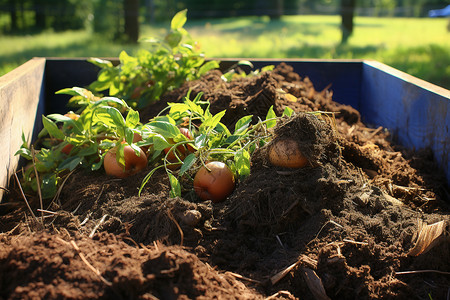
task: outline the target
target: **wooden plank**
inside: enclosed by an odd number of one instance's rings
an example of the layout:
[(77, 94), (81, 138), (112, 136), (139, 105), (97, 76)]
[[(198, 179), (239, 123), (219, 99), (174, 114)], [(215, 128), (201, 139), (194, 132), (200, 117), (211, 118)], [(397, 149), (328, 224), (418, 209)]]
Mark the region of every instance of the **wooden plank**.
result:
[[(39, 104), (43, 94), (43, 86), (45, 63), (45, 58), (34, 58), (12, 71), (0, 77), (0, 134), (0, 171), (0, 186), (7, 188), (11, 177), (18, 168), (19, 161), (19, 157), (14, 155), (20, 147), (22, 143), (22, 131), (27, 139), (31, 141), (33, 134), (37, 129), (35, 126), (35, 120), (40, 120), (43, 110), (43, 106)], [(4, 191), (0, 188), (0, 199), (3, 198)]]

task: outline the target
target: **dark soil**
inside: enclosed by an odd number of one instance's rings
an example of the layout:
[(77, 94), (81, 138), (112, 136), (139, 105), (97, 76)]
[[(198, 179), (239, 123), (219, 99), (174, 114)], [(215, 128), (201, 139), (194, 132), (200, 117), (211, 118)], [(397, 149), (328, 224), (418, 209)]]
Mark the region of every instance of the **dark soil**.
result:
[[(274, 129), (275, 139), (287, 136), (296, 140), (309, 162), (306, 168), (284, 169), (271, 166), (267, 159), (267, 147), (259, 148), (252, 158), (251, 176), (239, 183), (233, 193), (224, 203), (201, 202), (192, 192), (170, 200), (168, 180), (163, 172), (155, 174), (138, 198), (137, 191), (147, 171), (127, 179), (114, 179), (99, 171), (92, 173), (79, 170), (68, 177), (57, 200), (45, 205), (53, 214), (45, 213), (44, 225), (30, 215), (20, 194), (12, 186), (10, 200), (0, 208), (0, 299), (92, 299), (260, 299), (328, 299), (356, 299), (446, 299), (450, 290), (450, 250), (448, 239), (436, 244), (427, 252), (414, 257), (407, 254), (415, 245), (419, 219), (429, 224), (444, 220), (450, 222), (448, 188), (429, 151), (412, 152), (396, 145), (387, 129), (366, 127), (356, 109), (333, 102), (331, 90), (316, 91), (308, 78), (300, 78), (289, 65), (281, 64), (274, 71), (225, 83), (219, 71), (210, 72), (202, 80), (190, 82), (164, 96), (162, 100), (140, 112), (143, 123), (154, 116), (169, 102), (181, 101), (190, 89), (192, 97), (201, 92), (204, 99), (210, 100), (212, 113), (227, 109), (223, 122), (231, 129), (240, 117), (251, 114), (264, 120), (271, 105), (279, 116), (287, 105), (297, 113), (294, 118), (286, 118)], [(29, 195), (28, 199), (34, 208), (39, 208), (38, 198)], [(273, 276), (295, 263), (294, 267), (277, 279)], [(323, 111), (336, 113), (317, 116), (312, 111)], [(193, 224), (185, 221), (187, 213), (196, 220)], [(433, 271), (400, 274), (396, 271)]]

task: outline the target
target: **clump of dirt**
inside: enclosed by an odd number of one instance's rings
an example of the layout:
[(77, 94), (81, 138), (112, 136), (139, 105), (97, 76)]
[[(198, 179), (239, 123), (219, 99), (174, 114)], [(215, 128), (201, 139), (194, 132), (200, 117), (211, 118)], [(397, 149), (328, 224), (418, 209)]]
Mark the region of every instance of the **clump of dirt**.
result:
[[(168, 102), (181, 102), (189, 90), (192, 98), (203, 92), (202, 99), (210, 101), (212, 113), (227, 110), (222, 122), (230, 128), (243, 116), (254, 115), (254, 121), (265, 118), (270, 106), (280, 117), (288, 106), (294, 111), (293, 117), (284, 119), (274, 130), (275, 138), (290, 138), (296, 141), (310, 163), (303, 169), (289, 169), (271, 166), (267, 158), (268, 145), (257, 150), (253, 155), (251, 175), (239, 183), (231, 196), (223, 203), (202, 202), (193, 192), (185, 192), (182, 198), (170, 199), (168, 178), (164, 172), (156, 172), (143, 190), (141, 196), (137, 194), (141, 181), (152, 167), (128, 179), (113, 179), (100, 170), (95, 172), (77, 171), (68, 178), (58, 198), (44, 206), (53, 212), (43, 220), (22, 217), (28, 212), (19, 193), (10, 203), (15, 209), (3, 213), (0, 219), (1, 231), (0, 274), (14, 274), (0, 277), (1, 297), (96, 298), (114, 297), (152, 299), (152, 295), (161, 298), (259, 298), (272, 295), (276, 298), (302, 298), (309, 299), (321, 297), (370, 299), (385, 298), (445, 298), (450, 282), (445, 273), (450, 270), (449, 245), (445, 239), (428, 252), (415, 257), (407, 254), (414, 245), (418, 219), (430, 224), (443, 220), (449, 221), (448, 188), (444, 177), (427, 151), (413, 152), (395, 144), (387, 129), (367, 127), (362, 121), (359, 112), (348, 106), (334, 102), (331, 90), (316, 91), (309, 78), (302, 78), (286, 64), (281, 64), (272, 71), (224, 83), (220, 71), (212, 71), (200, 80), (189, 82), (163, 96), (161, 101), (140, 112), (143, 123), (161, 111)], [(403, 274), (397, 272), (410, 270), (431, 270), (431, 272)], [(33, 209), (40, 208), (38, 198), (29, 197)], [(92, 268), (81, 258), (85, 255)]]

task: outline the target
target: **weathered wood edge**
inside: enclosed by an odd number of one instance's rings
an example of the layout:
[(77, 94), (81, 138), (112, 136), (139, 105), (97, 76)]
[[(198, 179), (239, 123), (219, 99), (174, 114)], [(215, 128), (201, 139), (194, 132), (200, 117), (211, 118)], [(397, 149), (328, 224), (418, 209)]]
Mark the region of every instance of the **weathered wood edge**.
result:
[[(22, 132), (30, 143), (31, 142), (36, 120), (43, 111), (39, 111), (43, 102), (42, 95), (44, 82), (45, 58), (34, 58), (1, 77), (0, 78), (0, 139), (3, 143), (0, 143), (0, 187), (8, 188), (11, 177), (17, 170), (20, 157), (14, 155), (22, 144)], [(3, 197), (5, 191), (0, 188), (0, 202)]]

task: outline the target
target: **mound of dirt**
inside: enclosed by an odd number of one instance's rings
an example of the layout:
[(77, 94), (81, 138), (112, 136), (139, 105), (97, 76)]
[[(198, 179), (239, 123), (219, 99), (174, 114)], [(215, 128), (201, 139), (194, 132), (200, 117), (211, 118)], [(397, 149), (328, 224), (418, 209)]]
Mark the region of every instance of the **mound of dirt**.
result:
[(0, 251), (0, 296), (5, 299), (63, 299), (201, 299), (263, 299), (261, 295), (250, 289), (231, 275), (219, 272), (179, 246), (165, 246), (157, 242), (153, 246), (137, 248), (130, 246), (111, 234), (100, 233), (92, 239), (87, 237), (72, 238), (68, 236), (63, 238), (54, 234), (41, 232), (30, 235), (24, 235), (2, 238), (2, 247)]
[[(253, 115), (255, 120), (264, 119), (270, 106), (279, 117), (289, 106), (295, 113), (293, 117), (285, 119), (273, 129), (275, 138), (290, 138), (296, 140), (308, 160), (308, 166), (300, 169), (289, 169), (272, 166), (266, 158), (270, 143), (253, 154), (251, 174), (246, 180), (239, 182), (233, 194), (223, 203), (202, 202), (193, 192), (185, 192), (182, 198), (169, 198), (169, 180), (164, 172), (156, 172), (138, 197), (137, 192), (142, 180), (151, 168), (131, 178), (113, 179), (100, 170), (95, 172), (77, 171), (69, 176), (56, 200), (44, 204), (48, 209), (43, 222), (30, 216), (20, 193), (12, 196), (7, 209), (1, 211), (0, 289), (2, 298), (99, 298), (176, 299), (209, 298), (254, 299), (263, 298), (318, 299), (445, 298), (450, 285), (448, 227), (426, 252), (416, 255), (408, 255), (418, 239), (418, 220), (431, 224), (441, 221), (450, 223), (448, 188), (444, 177), (435, 164), (429, 151), (412, 152), (396, 145), (386, 128), (370, 128), (363, 123), (359, 112), (348, 106), (333, 102), (331, 90), (316, 91), (309, 78), (302, 78), (286, 64), (281, 64), (272, 71), (227, 82), (223, 82), (220, 71), (212, 71), (200, 80), (189, 82), (163, 96), (162, 100), (140, 112), (141, 120), (145, 122), (157, 114), (170, 102), (180, 102), (190, 90), (192, 98), (203, 92), (202, 98), (211, 102), (211, 113), (227, 110), (222, 122), (230, 128), (243, 116)], [(29, 202), (35, 210), (40, 207), (38, 198), (28, 195)]]

